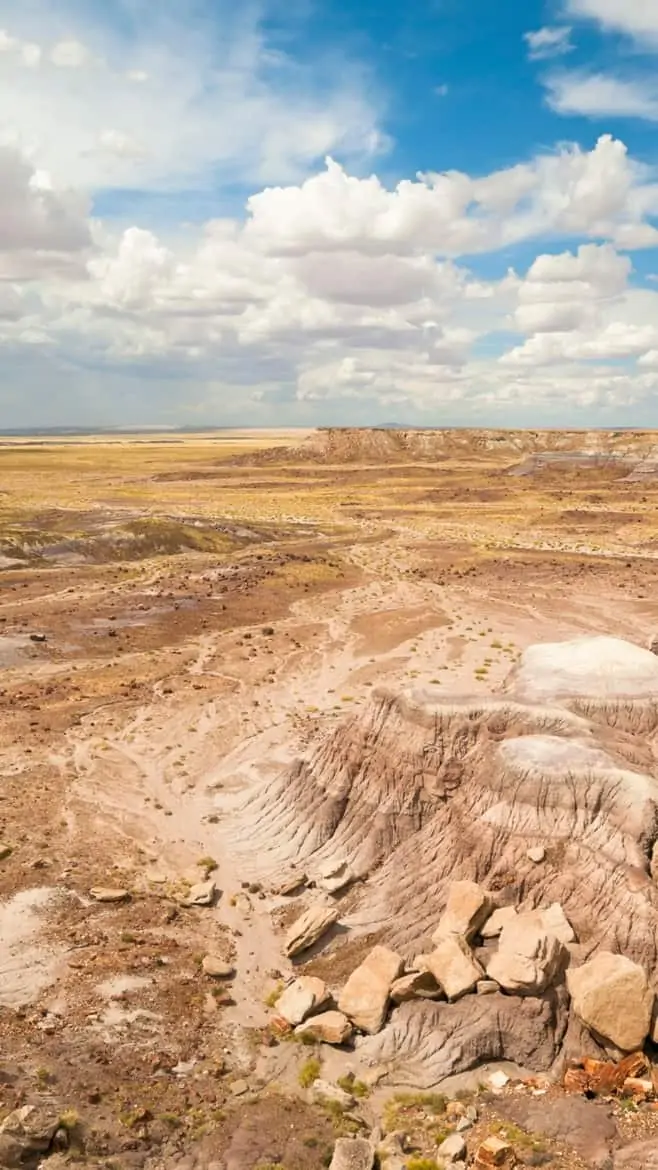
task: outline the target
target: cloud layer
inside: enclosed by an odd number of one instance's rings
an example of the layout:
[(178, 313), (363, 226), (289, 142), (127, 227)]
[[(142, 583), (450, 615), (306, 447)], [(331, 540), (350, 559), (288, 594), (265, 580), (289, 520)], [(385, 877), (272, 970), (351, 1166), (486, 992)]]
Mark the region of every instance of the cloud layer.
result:
[[(380, 102), (358, 67), (347, 60), (339, 74), (319, 64), (312, 79), (303, 60), (270, 43), (254, 16), (227, 19), (223, 54), (208, 44), (209, 30), (192, 22), (178, 44), (164, 36), (122, 44), (119, 32), (60, 26), (10, 28), (0, 38), (0, 130), (0, 349), (5, 377), (0, 399), (6, 424), (69, 422), (367, 422), (397, 418), (429, 423), (473, 420), (571, 422), (593, 415), (608, 422), (649, 407), (658, 389), (658, 291), (640, 279), (636, 257), (658, 244), (658, 184), (653, 169), (633, 158), (621, 140), (603, 132), (588, 150), (572, 142), (534, 153), (513, 166), (477, 175), (453, 170), (387, 180)], [(651, 119), (653, 97), (630, 84), (564, 70), (546, 77), (551, 105), (561, 114), (611, 111)], [(569, 18), (590, 20), (636, 37), (654, 35), (641, 4), (611, 0), (568, 0)], [(570, 27), (558, 25), (527, 33), (527, 53), (542, 62), (571, 51)], [(180, 201), (203, 190), (209, 216), (158, 217), (159, 200), (172, 194)], [(124, 224), (120, 214), (97, 214), (128, 188), (141, 193), (145, 213)]]

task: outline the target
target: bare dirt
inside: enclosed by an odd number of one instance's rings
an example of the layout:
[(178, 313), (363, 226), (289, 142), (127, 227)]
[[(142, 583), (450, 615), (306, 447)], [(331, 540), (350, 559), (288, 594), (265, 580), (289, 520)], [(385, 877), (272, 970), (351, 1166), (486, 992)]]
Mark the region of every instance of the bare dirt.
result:
[[(27, 1100), (79, 1115), (76, 1138), (93, 1164), (122, 1167), (315, 1170), (326, 1163), (336, 1133), (374, 1124), (383, 1101), (365, 1098), (352, 1121), (312, 1104), (298, 1077), (310, 1051), (271, 1036), (269, 995), (292, 969), (282, 950), (282, 927), (294, 912), (269, 892), (269, 878), (290, 859), (283, 832), (263, 795), (348, 721), (367, 719), (374, 689), (430, 688), (438, 700), (501, 694), (523, 650), (533, 643), (604, 633), (645, 645), (658, 628), (658, 480), (627, 481), (613, 461), (560, 464), (514, 477), (508, 471), (536, 451), (619, 453), (639, 466), (658, 444), (652, 433), (334, 432), (228, 437), (221, 448), (200, 436), (170, 445), (137, 441), (8, 445), (0, 450), (4, 495), (0, 503), (0, 913), (0, 1117)], [(336, 979), (356, 964), (383, 928), (358, 927), (361, 886), (341, 897), (341, 919), (354, 920), (310, 955), (309, 970)], [(233, 963), (237, 975), (226, 983), (203, 975), (201, 960), (209, 951)], [(210, 875), (217, 885), (212, 907), (184, 906), (191, 885)], [(586, 1165), (548, 1134), (542, 1165)], [(646, 1135), (647, 1115), (619, 1119), (625, 1140)], [(327, 1076), (353, 1067), (351, 1055), (322, 1053)], [(126, 890), (125, 900), (99, 904), (89, 892), (98, 886)], [(495, 1104), (482, 1106), (483, 1121), (497, 1125)]]

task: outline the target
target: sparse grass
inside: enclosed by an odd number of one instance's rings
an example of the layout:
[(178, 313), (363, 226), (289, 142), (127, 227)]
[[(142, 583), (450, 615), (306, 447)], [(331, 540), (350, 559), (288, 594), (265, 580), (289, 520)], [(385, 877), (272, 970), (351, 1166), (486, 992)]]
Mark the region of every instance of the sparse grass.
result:
[(319, 1058), (314, 1056), (306, 1059), (300, 1069), (298, 1075), (298, 1082), (301, 1088), (310, 1088), (320, 1075), (321, 1065)]
[(211, 856), (204, 856), (197, 860), (196, 865), (208, 875), (218, 869), (218, 862)]
[(279, 981), (264, 998), (264, 1002), (265, 1006), (271, 1009), (274, 1008), (284, 989), (285, 984), (281, 981)]

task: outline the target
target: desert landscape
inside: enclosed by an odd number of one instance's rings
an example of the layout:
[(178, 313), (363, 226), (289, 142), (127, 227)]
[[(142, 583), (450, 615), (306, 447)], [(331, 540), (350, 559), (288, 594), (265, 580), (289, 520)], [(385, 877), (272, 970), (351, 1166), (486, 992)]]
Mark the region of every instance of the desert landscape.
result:
[(0, 1166), (148, 1170), (436, 1170), (448, 1167), (658, 1168), (658, 592), (658, 433), (635, 432), (337, 429), (0, 438)]

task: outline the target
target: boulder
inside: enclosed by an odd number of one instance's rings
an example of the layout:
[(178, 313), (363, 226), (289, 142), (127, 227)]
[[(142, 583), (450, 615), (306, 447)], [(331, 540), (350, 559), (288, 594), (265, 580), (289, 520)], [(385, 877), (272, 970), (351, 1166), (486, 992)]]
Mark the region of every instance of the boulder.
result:
[(450, 935), (441, 939), (435, 949), (426, 958), (428, 968), (445, 993), (448, 999), (455, 1000), (472, 990), (484, 976), (484, 972), (463, 938), (457, 935)]
[(295, 1028), (295, 1035), (308, 1037), (328, 1044), (339, 1045), (350, 1039), (353, 1031), (352, 1025), (346, 1016), (341, 1011), (329, 1011), (311, 1017)]
[(390, 997), (396, 1005), (417, 998), (428, 999), (441, 999), (444, 993), (429, 970), (421, 970), (408, 973), (395, 980), (391, 987)]
[(95, 902), (111, 904), (123, 902), (130, 898), (130, 894), (128, 890), (121, 888), (99, 887), (95, 887), (90, 890), (90, 895)]
[(572, 999), (573, 1010), (589, 1030), (609, 1041), (623, 1051), (629, 1052), (641, 1048), (650, 1031), (655, 997), (653, 990), (649, 987), (647, 975), (643, 968), (626, 957), (606, 952), (600, 952), (579, 968), (571, 968), (567, 973), (567, 986)]
[(339, 1009), (361, 1030), (370, 1034), (378, 1032), (385, 1021), (391, 986), (401, 973), (404, 965), (399, 955), (384, 946), (375, 946), (366, 958), (350, 975), (337, 1000)]
[(484, 939), (490, 939), (498, 937), (501, 933), (504, 926), (513, 921), (518, 917), (516, 909), (512, 905), (495, 909), (492, 914), (485, 924), (481, 928), (480, 933)]
[(544, 847), (540, 845), (538, 846), (534, 846), (528, 849), (526, 855), (530, 861), (536, 864), (542, 863), (546, 857), (546, 851)]
[(202, 969), (205, 974), (214, 978), (229, 979), (233, 977), (235, 973), (234, 967), (220, 957), (212, 954), (207, 954), (202, 961)]
[(466, 1160), (467, 1148), (466, 1143), (463, 1137), (457, 1133), (452, 1133), (439, 1145), (438, 1150), (439, 1157), (449, 1164)]
[(216, 883), (211, 879), (193, 884), (182, 900), (183, 905), (188, 907), (199, 906), (209, 906), (214, 903), (216, 894)]
[(459, 881), (451, 884), (449, 891), (447, 904), (438, 926), (432, 937), (432, 941), (437, 944), (447, 936), (458, 935), (469, 941), (479, 932), (495, 908), (494, 898), (474, 882), (468, 881)]
[(513, 1155), (513, 1150), (511, 1144), (495, 1135), (491, 1135), (482, 1142), (476, 1152), (475, 1164), (476, 1170), (486, 1170), (490, 1167), (499, 1167), (508, 1165)]
[(339, 914), (335, 907), (322, 904), (317, 904), (310, 907), (296, 920), (287, 933), (285, 941), (285, 949), (288, 957), (293, 957), (311, 946), (338, 920)]
[(571, 925), (568, 920), (560, 903), (554, 902), (550, 906), (530, 912), (530, 917), (538, 921), (543, 928), (557, 937), (562, 943), (566, 945), (575, 941), (575, 934)]
[(50, 1105), (46, 1104), (33, 1105), (29, 1104), (19, 1107), (8, 1114), (0, 1126), (0, 1154), (3, 1166), (21, 1166), (35, 1161), (40, 1154), (47, 1154), (52, 1148), (54, 1139), (60, 1128), (60, 1112)]
[(486, 976), (495, 980), (505, 991), (518, 994), (539, 995), (554, 981), (568, 961), (568, 953), (558, 938), (535, 923), (531, 917), (519, 916), (515, 921), (507, 924), (501, 932), (498, 949), (489, 962)]
[(333, 1155), (329, 1170), (371, 1170), (374, 1164), (375, 1154), (374, 1146), (364, 1138), (339, 1138), (335, 1144)]
[(286, 987), (276, 1003), (277, 1012), (292, 1025), (300, 1025), (308, 1016), (317, 1011), (327, 1003), (330, 998), (326, 985), (321, 979), (309, 976), (301, 976)]

